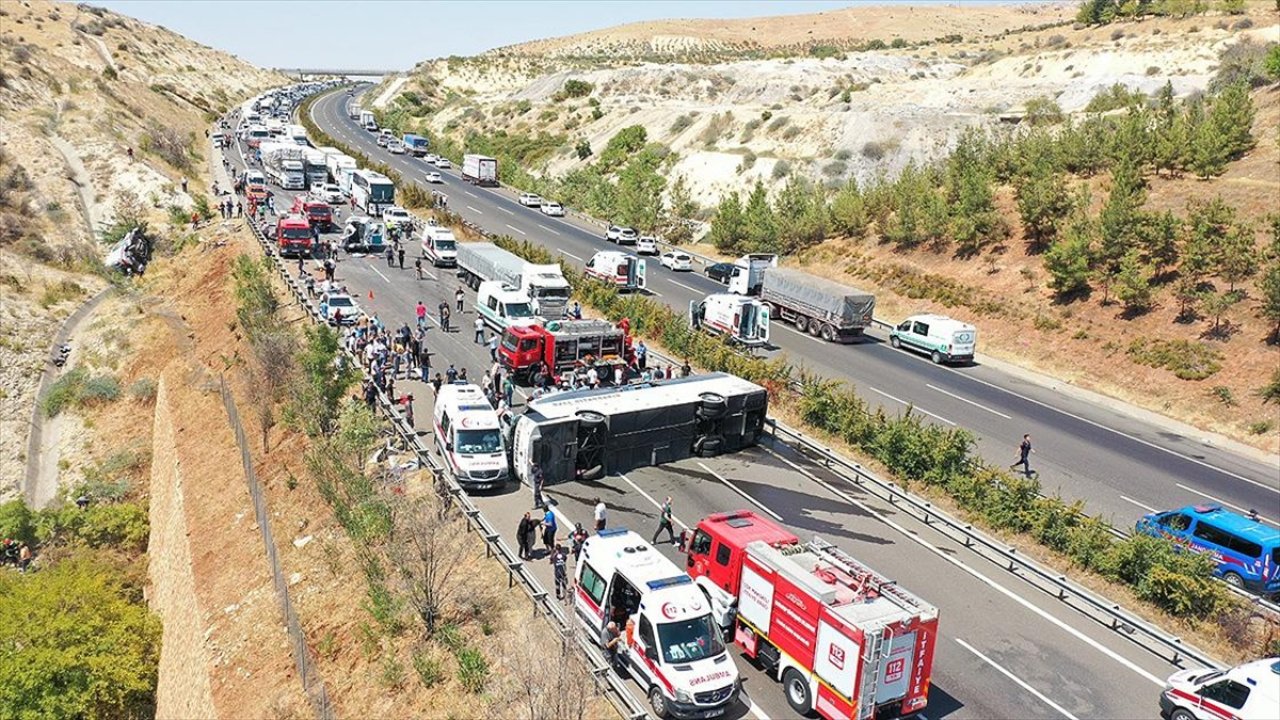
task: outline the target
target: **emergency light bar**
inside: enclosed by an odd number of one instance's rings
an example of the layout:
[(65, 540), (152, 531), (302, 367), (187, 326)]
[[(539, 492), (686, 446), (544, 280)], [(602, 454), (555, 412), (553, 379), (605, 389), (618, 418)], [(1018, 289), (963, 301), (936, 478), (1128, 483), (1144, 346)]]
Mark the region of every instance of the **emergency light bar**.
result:
[(462, 405), (458, 406), (458, 411), (492, 411), (493, 407), (487, 404), (480, 405)]
[(687, 575), (682, 575), (669, 578), (648, 581), (647, 585), (650, 590), (657, 590), (665, 588), (688, 584), (693, 582), (691, 578)]
[(619, 527), (609, 528), (597, 532), (597, 537), (614, 537), (625, 534), (629, 531), (625, 528)]

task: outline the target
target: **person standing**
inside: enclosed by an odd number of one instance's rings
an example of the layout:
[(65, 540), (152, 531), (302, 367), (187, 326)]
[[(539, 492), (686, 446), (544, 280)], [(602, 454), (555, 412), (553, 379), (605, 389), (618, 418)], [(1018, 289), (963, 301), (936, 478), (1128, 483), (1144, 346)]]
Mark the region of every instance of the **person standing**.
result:
[(563, 545), (556, 544), (551, 553), (550, 562), (553, 568), (555, 583), (556, 598), (559, 600), (569, 600), (567, 569), (567, 552)]
[(533, 533), (536, 523), (532, 520), (530, 512), (525, 512), (523, 517), (519, 522), (517, 531), (518, 553), (519, 559), (524, 560), (530, 559), (532, 552), (532, 539)]
[(647, 354), (648, 350), (646, 345), (643, 340), (640, 340), (637, 345), (635, 351), (635, 355), (637, 367), (642, 372), (646, 369), (647, 363)]
[(449, 307), (447, 302), (442, 300), (438, 306), (439, 323), (442, 329), (446, 332), (448, 331), (448, 319)]
[(425, 319), (426, 313), (426, 306), (420, 299), (415, 307), (415, 311), (417, 322), (417, 326), (420, 330), (425, 327), (426, 323)]
[(659, 523), (651, 540), (651, 544), (656, 544), (659, 535), (664, 529), (668, 534), (668, 543), (674, 543), (675, 539), (672, 522), (673, 517), (672, 506), (672, 498), (667, 495), (660, 511)]
[(575, 301), (572, 308), (572, 318), (576, 320), (582, 320), (582, 311), (581, 306), (579, 302)]
[(544, 505), (545, 511), (542, 522), (543, 532), (543, 540), (544, 548), (549, 552), (553, 550), (555, 546), (555, 540), (557, 529), (557, 522), (554, 513), (549, 504)]
[(388, 267), (394, 267), (394, 249), (392, 245), (388, 245), (385, 251), (385, 257)]
[(490, 355), (492, 361), (497, 362), (498, 334), (496, 333), (491, 334), (487, 343), (488, 348)]
[(1030, 468), (1029, 459), (1029, 455), (1035, 452), (1032, 446), (1031, 438), (1029, 434), (1024, 434), (1019, 449), (1019, 460), (1009, 467), (1011, 470), (1016, 469), (1020, 464), (1023, 468), (1023, 473), (1026, 477), (1030, 478), (1038, 474)]
[(446, 375), (447, 379), (450, 384), (454, 383), (458, 378), (458, 373), (453, 363), (450, 363), (449, 367), (446, 370)]
[(574, 530), (571, 535), (573, 556), (576, 563), (579, 559), (582, 547), (588, 537), (588, 533), (581, 523), (577, 523)]
[(514, 383), (509, 375), (502, 380), (502, 393), (504, 401), (509, 408), (513, 406)]
[(597, 533), (605, 529), (607, 522), (607, 508), (601, 499), (596, 498), (594, 511), (595, 529)]
[(401, 270), (405, 269), (405, 251), (402, 245), (397, 251), (398, 255), (398, 263)]
[(456, 308), (459, 313), (462, 313), (464, 308), (464, 292), (460, 286), (455, 292)]
[(532, 490), (535, 509), (546, 507), (542, 494), (542, 488), (544, 479), (542, 470), (540, 466), (535, 463), (531, 467), (530, 479)]
[(421, 258), (415, 259), (415, 268), (417, 275), (417, 279), (420, 281), (424, 279), (424, 274), (422, 262)]
[(483, 320), (478, 314), (474, 322), (474, 340), (475, 344), (484, 344), (484, 329), (485, 325)]

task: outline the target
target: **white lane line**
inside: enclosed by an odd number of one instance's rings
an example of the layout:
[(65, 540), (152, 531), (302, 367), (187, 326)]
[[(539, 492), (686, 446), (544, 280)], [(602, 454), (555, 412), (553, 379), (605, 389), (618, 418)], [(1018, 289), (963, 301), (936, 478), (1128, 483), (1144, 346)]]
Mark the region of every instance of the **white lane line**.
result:
[[(1180, 483), (1175, 483), (1176, 486), (1186, 491), (1200, 496), (1219, 504), (1238, 510), (1243, 513), (1247, 514), (1257, 509), (1248, 509), (1220, 499), (1189, 487)], [(1273, 524), (1277, 522), (1261, 516), (1257, 516), (1257, 521)]]
[[(763, 449), (845, 501), (869, 514), (950, 564), (1015, 602), (1036, 615), (1104, 654), (1158, 686), (1164, 687), (1164, 680), (1153, 675), (1099, 642), (1010, 590), (997, 583), (952, 555), (936, 546), (865, 503), (847, 494), (821, 479), (809, 471), (770, 449)], [(853, 485), (850, 479), (840, 476), (844, 482)]]
[(466, 208), (476, 213), (476, 214), (483, 215), (483, 212), (471, 206), (467, 205)]
[(763, 504), (725, 478), (714, 471), (702, 462), (698, 462), (699, 466), (722, 482), (724, 484), (768, 514), (780, 522), (783, 522), (783, 518)]
[(800, 336), (808, 340), (821, 344), (821, 340), (781, 323), (771, 323), (771, 326), (775, 326), (792, 333)]
[(438, 280), (439, 278), (431, 272), (424, 269), (423, 271), (422, 271), (424, 275), (433, 280)]
[(370, 269), (371, 269), (385, 281), (390, 285), (391, 281), (373, 265), (369, 265)]
[(917, 411), (941, 421), (952, 426), (957, 424), (940, 416), (930, 412), (918, 406), (896, 397), (871, 386), (866, 386), (872, 391), (883, 396)]
[[(624, 474), (617, 475), (658, 509), (662, 510), (662, 504), (658, 502), (646, 492), (638, 486)], [(673, 513), (672, 517), (674, 521), (686, 531), (692, 528), (682, 521)]]
[(582, 258), (578, 256), (568, 252), (562, 249), (557, 249), (561, 254), (579, 261), (580, 262), (584, 262)]
[(1147, 505), (1137, 501), (1124, 495), (1118, 496), (1123, 500), (1148, 511), (1149, 512), (1157, 512), (1157, 510)]
[(955, 638), (956, 642), (1041, 701), (1069, 720), (1079, 720), (1075, 716), (1040, 692), (1026, 682), (998, 664), (960, 638)]
[(971, 400), (937, 387), (931, 384), (926, 384), (927, 387), (948, 396), (987, 411), (1008, 420), (1012, 417), (1008, 415)]
[(515, 215), (514, 211), (513, 211), (501, 206), (497, 206), (499, 210), (513, 216)]
[(753, 714), (760, 720), (771, 720), (770, 716), (768, 715), (752, 700), (751, 701), (748, 695), (749, 707), (749, 711)]
[(701, 291), (697, 289), (674, 280), (669, 280), (672, 284), (686, 289), (696, 293), (700, 293)]
[(528, 234), (524, 231), (509, 224), (504, 225), (510, 229), (522, 235), (526, 235)]
[(650, 289), (646, 287), (641, 290), (650, 295), (658, 297), (664, 297), (661, 293), (655, 290)]
[(474, 193), (470, 192), (469, 190), (463, 189), (462, 192), (467, 195), (473, 197), (477, 197), (479, 196)]
[(540, 223), (539, 222), (539, 227), (540, 227), (549, 232), (557, 236), (561, 236), (560, 232)]

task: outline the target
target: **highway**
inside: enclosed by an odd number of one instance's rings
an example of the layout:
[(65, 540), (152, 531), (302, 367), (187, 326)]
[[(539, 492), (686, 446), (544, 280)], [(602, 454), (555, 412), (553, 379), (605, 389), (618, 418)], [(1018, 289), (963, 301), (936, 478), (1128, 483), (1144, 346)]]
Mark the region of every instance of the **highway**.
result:
[[(1118, 409), (1098, 405), (980, 364), (958, 368), (935, 366), (926, 358), (890, 348), (885, 331), (872, 331), (862, 343), (848, 346), (830, 344), (798, 332), (781, 321), (774, 321), (772, 342), (795, 364), (819, 375), (851, 382), (865, 400), (895, 414), (911, 406), (929, 421), (967, 428), (976, 436), (976, 450), (992, 464), (1013, 463), (1023, 433), (1031, 433), (1035, 450), (1032, 460), (1046, 493), (1086, 500), (1089, 513), (1106, 515), (1119, 527), (1129, 530), (1141, 514), (1196, 503), (1217, 503), (1238, 511), (1256, 509), (1267, 522), (1280, 521), (1280, 457), (1264, 462), (1230, 452), (1134, 417)], [(604, 240), (602, 227), (576, 218), (552, 218), (520, 205), (508, 189), (474, 187), (462, 181), (457, 168), (439, 171), (445, 183), (428, 186), (447, 194), (450, 210), (493, 233), (531, 240), (554, 250), (579, 267), (599, 249), (616, 247)], [(438, 170), (420, 159), (388, 153), (344, 111), (349, 98), (341, 91), (320, 98), (312, 107), (312, 118), (322, 130), (397, 170), (404, 178), (422, 182), (426, 173)], [(723, 290), (723, 286), (697, 273), (673, 273), (650, 260), (647, 282), (652, 295), (676, 309), (686, 309), (692, 300)]]
[[(673, 496), (678, 529), (687, 529), (708, 513), (745, 508), (772, 515), (804, 539), (817, 533), (939, 607), (942, 621), (926, 718), (1035, 718), (1154, 717), (1161, 680), (1178, 668), (991, 564), (926, 525), (871, 496), (845, 478), (813, 464), (780, 441), (765, 441), (760, 447), (725, 457), (685, 461), (587, 482), (564, 483), (547, 489), (565, 529), (577, 521), (589, 525), (596, 497), (607, 503), (611, 527), (630, 527), (648, 536), (656, 525), (658, 507), (665, 495)], [(351, 289), (367, 313), (375, 313), (390, 327), (413, 322), (413, 306), (421, 299), (430, 308), (452, 299), (460, 284), (451, 271), (432, 269), (426, 280), (417, 280), (413, 269), (390, 268), (383, 259), (342, 256), (337, 278)], [(452, 363), (476, 377), (491, 365), (486, 348), (473, 342), (473, 293), (465, 291), (466, 311), (454, 315), (455, 332), (445, 333), (433, 322), (427, 337), (435, 372)], [(735, 661), (744, 677), (747, 697), (728, 717), (794, 718), (780, 687), (739, 655)], [(501, 492), (473, 495), (474, 501), (514, 548), (517, 521), (532, 505), (528, 489), (513, 484)], [(425, 383), (402, 380), (396, 392), (414, 394), (416, 426), (425, 437), (431, 425), (431, 390)], [(554, 587), (548, 562), (534, 562), (545, 588)], [(683, 567), (676, 548), (662, 544), (661, 550)], [(290, 193), (276, 190), (277, 206), (288, 206)]]

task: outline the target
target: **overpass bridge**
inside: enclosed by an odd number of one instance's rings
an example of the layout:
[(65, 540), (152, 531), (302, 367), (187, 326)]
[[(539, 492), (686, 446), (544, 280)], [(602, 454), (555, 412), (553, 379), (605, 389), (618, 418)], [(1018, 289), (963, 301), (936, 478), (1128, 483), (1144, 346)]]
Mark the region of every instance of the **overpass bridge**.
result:
[(279, 72), (303, 80), (311, 79), (319, 77), (341, 76), (353, 79), (380, 79), (386, 76), (398, 74), (405, 71), (396, 69), (353, 69), (331, 68), (274, 68)]

